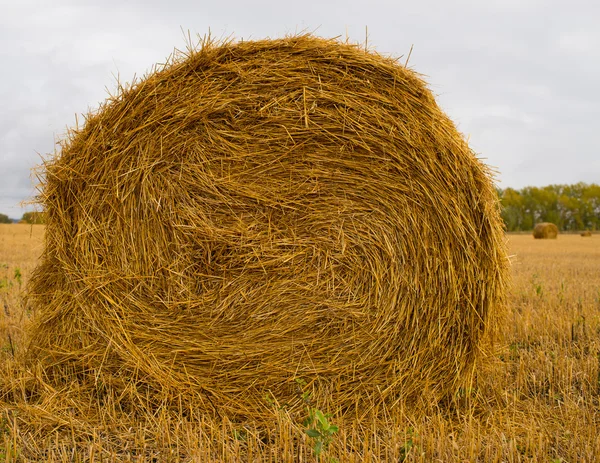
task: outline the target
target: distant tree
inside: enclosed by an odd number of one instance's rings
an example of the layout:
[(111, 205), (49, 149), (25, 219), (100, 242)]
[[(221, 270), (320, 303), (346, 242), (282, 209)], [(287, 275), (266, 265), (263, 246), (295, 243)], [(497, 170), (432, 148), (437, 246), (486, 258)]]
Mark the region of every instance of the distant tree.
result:
[(502, 215), (508, 231), (531, 230), (537, 222), (552, 222), (562, 230), (569, 230), (573, 231), (586, 229), (595, 230), (600, 229), (600, 185), (594, 184), (577, 183), (572, 185), (551, 185), (544, 187), (527, 187), (517, 190), (510, 188), (498, 191), (500, 202), (502, 206)]
[(600, 228), (600, 185), (594, 184), (590, 185), (583, 191), (582, 198), (584, 206), (583, 215), (582, 219), (586, 228), (594, 230)]
[(511, 188), (507, 188), (502, 192), (500, 192), (500, 199), (502, 207), (502, 217), (504, 220), (508, 231), (517, 231), (525, 229), (523, 221), (524, 217), (524, 202), (523, 198), (519, 192)]
[(35, 212), (28, 212), (24, 213), (22, 218), (21, 221), (22, 223), (33, 224), (44, 224), (45, 222), (45, 214), (42, 212), (33, 211)]
[(7, 215), (3, 214), (0, 213), (0, 223), (4, 224), (8, 224), (13, 222), (12, 221)]

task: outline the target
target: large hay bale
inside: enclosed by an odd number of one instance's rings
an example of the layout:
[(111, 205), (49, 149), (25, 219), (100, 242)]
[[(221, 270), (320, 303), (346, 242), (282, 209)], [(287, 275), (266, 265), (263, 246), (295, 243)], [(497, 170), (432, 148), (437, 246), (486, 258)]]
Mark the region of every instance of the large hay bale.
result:
[(534, 239), (556, 239), (559, 232), (558, 228), (555, 224), (546, 222), (536, 224), (533, 231), (533, 235)]
[(295, 397), (294, 379), (314, 380), (314, 399), (325, 393), (340, 407), (351, 407), (364, 400), (393, 401), (413, 398), (427, 390), (439, 397), (454, 391), (468, 378), (503, 294), (507, 270), (503, 229), (490, 174), (436, 103), (419, 76), (390, 59), (335, 41), (303, 36), (278, 40), (204, 45), (202, 49), (180, 57), (107, 102), (64, 142), (59, 156), (47, 164), (41, 200), (47, 212), (46, 249), (29, 290), (39, 315), (32, 333), (32, 354), (45, 364), (47, 377), (100, 387), (127, 388), (145, 386), (147, 391), (184, 391), (198, 407), (215, 408), (222, 413), (258, 415), (267, 391), (282, 403)]

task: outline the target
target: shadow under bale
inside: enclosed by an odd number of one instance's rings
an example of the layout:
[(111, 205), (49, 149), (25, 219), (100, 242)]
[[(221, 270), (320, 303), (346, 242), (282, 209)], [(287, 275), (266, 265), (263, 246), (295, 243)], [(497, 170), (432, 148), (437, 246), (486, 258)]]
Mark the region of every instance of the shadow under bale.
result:
[(199, 49), (177, 57), (106, 102), (63, 142), (60, 153), (46, 164), (41, 199), (47, 218), (45, 252), (28, 291), (38, 315), (31, 332), (30, 360), (43, 363), (48, 378), (58, 382), (79, 381), (84, 387), (136, 388), (146, 394), (182, 394), (198, 408), (234, 416), (261, 417), (267, 393), (283, 404), (299, 404), (295, 379), (306, 379), (316, 402), (325, 396), (342, 409), (351, 409), (366, 401), (413, 401), (426, 390), (438, 398), (456, 391), (468, 378), (501, 306), (508, 271), (503, 229), (489, 170), (478, 160), (416, 73), (389, 59), (348, 44), (305, 35), (277, 40), (218, 44), (207, 42)]

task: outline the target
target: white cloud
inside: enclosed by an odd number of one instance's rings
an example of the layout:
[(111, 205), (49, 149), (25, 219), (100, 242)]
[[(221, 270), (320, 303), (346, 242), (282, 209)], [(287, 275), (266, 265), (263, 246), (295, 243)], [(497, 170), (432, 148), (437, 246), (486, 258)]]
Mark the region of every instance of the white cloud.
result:
[(576, 30), (578, 31), (569, 32), (561, 35), (558, 39), (558, 45), (561, 50), (568, 53), (573, 52), (579, 54), (584, 54), (597, 53), (599, 42), (598, 31), (593, 32), (588, 30)]

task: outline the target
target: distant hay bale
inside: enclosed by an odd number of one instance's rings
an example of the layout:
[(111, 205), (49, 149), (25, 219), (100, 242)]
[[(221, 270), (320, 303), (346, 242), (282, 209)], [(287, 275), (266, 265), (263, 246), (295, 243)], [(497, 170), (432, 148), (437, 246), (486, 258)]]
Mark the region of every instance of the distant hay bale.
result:
[(559, 232), (558, 227), (552, 223), (544, 222), (542, 223), (538, 223), (534, 228), (533, 235), (535, 239), (556, 239)]
[(592, 236), (592, 232), (590, 230), (586, 230), (580, 234), (582, 235), (580, 236), (585, 237), (590, 237)]
[(286, 404), (298, 399), (294, 379), (302, 378), (314, 386), (314, 400), (325, 394), (344, 410), (364, 402), (410, 400), (427, 391), (438, 397), (454, 392), (467, 380), (502, 302), (507, 274), (503, 227), (489, 172), (441, 110), (418, 75), (393, 61), (354, 46), (307, 35), (277, 40), (219, 44), (207, 43), (200, 49), (175, 59), (107, 102), (64, 142), (60, 154), (46, 165), (41, 202), (47, 214), (45, 253), (28, 290), (38, 316), (31, 333), (30, 358), (43, 363), (47, 376), (57, 382), (78, 380), (82, 391), (109, 387), (147, 395), (171, 390), (203, 409), (236, 415), (260, 416), (266, 393)]

